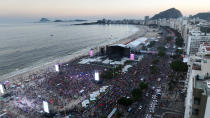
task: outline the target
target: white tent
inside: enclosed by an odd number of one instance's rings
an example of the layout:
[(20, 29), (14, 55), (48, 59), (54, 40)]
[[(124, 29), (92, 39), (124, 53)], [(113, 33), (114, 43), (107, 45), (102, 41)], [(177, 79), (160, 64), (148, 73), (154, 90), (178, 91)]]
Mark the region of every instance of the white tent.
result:
[(89, 101), (95, 101), (97, 99), (94, 97), (89, 99), (91, 100)]
[(96, 91), (92, 93), (96, 95), (96, 97), (100, 95), (100, 92), (99, 91)]
[(136, 39), (136, 40), (131, 42), (127, 44), (127, 47), (133, 48), (137, 48), (140, 44), (145, 44), (145, 41), (148, 39), (145, 37), (140, 37), (142, 38)]
[(100, 93), (105, 92), (105, 89), (104, 88), (100, 88)]
[(90, 101), (92, 101), (96, 100), (96, 96), (97, 98), (96, 94), (90, 94)]
[(82, 103), (82, 107), (87, 107), (87, 104), (91, 103), (88, 101), (90, 100), (84, 100)]
[(186, 57), (184, 59), (183, 57), (183, 62), (186, 63), (187, 63), (189, 59)]
[(104, 86), (100, 88), (99, 92), (101, 93), (106, 91), (106, 89), (110, 86)]
[(128, 69), (132, 67), (132, 65), (127, 65), (122, 69), (122, 73), (123, 71), (124, 73), (128, 71)]
[(84, 91), (85, 90), (81, 90), (80, 93), (83, 93)]
[(105, 90), (110, 86), (105, 86), (101, 87), (105, 89)]
[(90, 98), (95, 98), (96, 96), (96, 94), (90, 94)]

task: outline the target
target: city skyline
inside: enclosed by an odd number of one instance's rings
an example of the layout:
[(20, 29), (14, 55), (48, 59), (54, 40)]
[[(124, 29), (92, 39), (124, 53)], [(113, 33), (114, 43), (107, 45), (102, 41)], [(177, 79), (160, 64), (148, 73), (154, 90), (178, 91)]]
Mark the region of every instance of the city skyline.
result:
[(170, 8), (175, 8), (181, 11), (184, 16), (193, 15), (199, 12), (206, 12), (210, 11), (210, 9), (208, 6), (210, 3), (210, 1), (206, 0), (184, 0), (186, 1), (180, 0), (157, 0), (159, 1), (151, 0), (95, 0), (87, 0), (83, 1), (79, 0), (37, 0), (7, 0), (1, 2), (0, 7), (0, 19), (14, 19), (18, 18), (27, 19), (32, 19), (41, 17), (62, 18), (100, 18), (104, 17), (121, 18), (142, 18), (145, 16), (152, 16), (160, 12)]

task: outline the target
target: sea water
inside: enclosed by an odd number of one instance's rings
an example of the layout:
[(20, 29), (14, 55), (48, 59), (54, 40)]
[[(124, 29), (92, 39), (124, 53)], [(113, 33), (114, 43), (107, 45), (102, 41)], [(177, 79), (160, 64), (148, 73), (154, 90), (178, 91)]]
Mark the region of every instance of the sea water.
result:
[(137, 27), (130, 25), (72, 25), (72, 23), (64, 22), (66, 23), (56, 23), (50, 22), (52, 23), (29, 23), (7, 24), (0, 24), (0, 76), (13, 72), (17, 72), (25, 68), (37, 66), (55, 59), (67, 56), (79, 51), (89, 48), (94, 47), (101, 45), (107, 44), (111, 42), (119, 40), (133, 34), (138, 31)]

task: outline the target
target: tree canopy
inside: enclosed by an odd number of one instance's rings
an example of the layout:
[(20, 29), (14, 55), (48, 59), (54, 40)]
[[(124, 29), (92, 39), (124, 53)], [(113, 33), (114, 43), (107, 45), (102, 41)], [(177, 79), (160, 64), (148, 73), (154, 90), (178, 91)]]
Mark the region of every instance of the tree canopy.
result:
[(158, 58), (157, 58), (153, 60), (152, 63), (153, 64), (158, 64), (159, 60)]
[(157, 67), (153, 65), (151, 66), (150, 67), (151, 74), (153, 74), (157, 73)]
[(166, 48), (162, 46), (160, 46), (159, 48), (158, 46), (158, 51), (166, 51)]
[(148, 88), (148, 84), (144, 82), (140, 82), (139, 85), (140, 88), (143, 89), (147, 89)]
[(124, 115), (118, 110), (116, 113), (116, 117), (119, 118), (120, 118)]
[(173, 61), (170, 66), (171, 66), (171, 67), (174, 71), (181, 72), (187, 72), (188, 70), (188, 65), (185, 63), (179, 60), (175, 60), (177, 61)]
[(103, 72), (100, 76), (102, 77), (100, 78), (107, 79), (112, 79), (113, 77), (113, 71), (111, 70), (110, 70)]
[(126, 106), (130, 106), (133, 102), (133, 100), (129, 98), (123, 97), (119, 99), (118, 102), (120, 105)]
[(141, 89), (137, 88), (138, 89), (133, 89), (132, 91), (132, 95), (134, 99), (135, 100), (139, 100), (141, 97), (142, 92)]
[(159, 47), (158, 48), (158, 56), (162, 56), (160, 57), (165, 56), (165, 54), (166, 48), (161, 46)]
[(158, 56), (162, 57), (166, 55), (165, 51), (158, 51)]
[(153, 47), (154, 46), (156, 42), (155, 41), (151, 41), (149, 45), (147, 46), (149, 47)]

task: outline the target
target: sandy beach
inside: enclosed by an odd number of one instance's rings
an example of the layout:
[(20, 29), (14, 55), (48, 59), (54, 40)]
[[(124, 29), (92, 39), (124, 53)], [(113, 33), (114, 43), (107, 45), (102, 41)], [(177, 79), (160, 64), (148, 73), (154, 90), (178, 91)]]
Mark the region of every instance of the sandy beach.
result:
[[(23, 109), (30, 107), (35, 109), (32, 110), (32, 116), (34, 113), (41, 112), (42, 108), (42, 100), (45, 100), (54, 104), (49, 108), (53, 111), (65, 112), (71, 110), (75, 108), (81, 110), (82, 104), (81, 104), (84, 100), (89, 99), (89, 95), (93, 92), (100, 91), (102, 86), (96, 84), (95, 82), (91, 81), (92, 77), (92, 73), (89, 76), (89, 73), (84, 74), (82, 72), (90, 70), (92, 72), (97, 68), (97, 70), (104, 70), (104, 67), (97, 66), (93, 65), (71, 65), (71, 61), (77, 61), (82, 58), (89, 56), (89, 49), (93, 49), (95, 54), (100, 51), (100, 47), (107, 45), (118, 44), (126, 44), (139, 38), (140, 37), (144, 37), (151, 38), (157, 36), (157, 31), (148, 27), (144, 26), (136, 26), (140, 29), (132, 35), (117, 41), (115, 40), (110, 41), (105, 44), (101, 44), (96, 47), (92, 47), (76, 52), (71, 55), (46, 63), (38, 67), (35, 67), (31, 69), (26, 69), (22, 71), (18, 74), (9, 76), (1, 79), (2, 82), (9, 83), (5, 81), (9, 81), (10, 85), (21, 85), (22, 89), (18, 94), (17, 90), (12, 92), (17, 92), (16, 98), (14, 101), (10, 101), (7, 108), (15, 114), (19, 114), (23, 112), (18, 110)], [(70, 63), (71, 66), (68, 66), (70, 71), (73, 72), (68, 79), (68, 73), (65, 73), (66, 75), (60, 78), (52, 75), (57, 75), (54, 68), (54, 64), (59, 64), (57, 63), (67, 65), (64, 63)], [(53, 87), (62, 87), (54, 91)], [(113, 85), (108, 82), (104, 85)], [(104, 99), (103, 95), (98, 99)], [(28, 115), (30, 114), (25, 114), (19, 117), (24, 117), (24, 115)], [(78, 71), (81, 74), (75, 75)], [(84, 93), (80, 93), (81, 90), (85, 91)], [(112, 91), (112, 89), (108, 89), (110, 90), (105, 93)], [(109, 96), (105, 99), (109, 100)], [(54, 73), (48, 73), (52, 71)], [(51, 76), (53, 78), (47, 78)], [(25, 103), (27, 105), (21, 105)], [(87, 78), (86, 80), (82, 77)], [(17, 109), (17, 107), (21, 109)]]
[[(81, 56), (85, 56), (89, 55), (89, 50), (93, 48), (95, 53), (98, 52), (99, 48), (99, 46), (96, 47), (92, 47), (76, 52), (71, 55), (57, 59), (39, 66), (28, 69), (28, 68), (21, 70), (18, 71), (18, 73), (11, 73), (4, 75), (0, 77), (0, 81), (4, 81), (8, 80), (13, 81), (17, 81), (19, 77), (20, 78), (26, 79), (29, 75), (35, 74), (39, 74), (40, 75), (45, 72), (50, 71), (54, 71), (54, 65), (58, 63), (66, 63), (73, 60), (80, 58)], [(138, 25), (140, 26), (136, 26), (139, 30), (135, 33), (132, 35), (125, 38), (121, 39), (117, 41), (111, 41), (105, 44), (101, 44), (100, 47), (102, 46), (114, 44), (125, 44), (136, 39), (140, 37), (146, 37), (150, 38), (151, 37), (155, 37), (156, 35), (149, 27), (145, 26)]]

